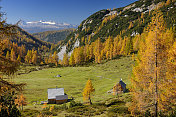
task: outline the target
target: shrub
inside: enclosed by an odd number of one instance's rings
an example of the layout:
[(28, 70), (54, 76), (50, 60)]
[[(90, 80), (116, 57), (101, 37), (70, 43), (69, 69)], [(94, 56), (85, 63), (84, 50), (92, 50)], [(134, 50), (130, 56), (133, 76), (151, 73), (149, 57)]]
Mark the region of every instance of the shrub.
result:
[(129, 112), (127, 107), (115, 107), (117, 108), (114, 107), (112, 108), (111, 108), (107, 111), (110, 112), (121, 114), (130, 114), (130, 112)]
[(69, 108), (71, 108), (77, 106), (82, 106), (82, 104), (80, 103), (76, 103), (74, 100), (70, 102)]

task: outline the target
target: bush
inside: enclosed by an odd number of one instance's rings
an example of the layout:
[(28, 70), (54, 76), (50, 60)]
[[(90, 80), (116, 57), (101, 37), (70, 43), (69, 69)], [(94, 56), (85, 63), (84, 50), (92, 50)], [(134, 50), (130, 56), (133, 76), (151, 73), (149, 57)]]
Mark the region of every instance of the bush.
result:
[(36, 117), (40, 112), (36, 110), (25, 109), (22, 113), (22, 117), (27, 117), (28, 116), (32, 117)]
[(111, 108), (107, 111), (110, 112), (121, 114), (130, 114), (130, 112), (129, 112), (127, 107), (115, 107), (117, 108), (114, 107), (112, 108)]
[(74, 100), (70, 102), (69, 108), (71, 108), (77, 106), (82, 106), (82, 104), (80, 103), (76, 103)]
[(107, 115), (109, 117), (118, 117), (116, 113), (110, 112), (108, 112)]
[(0, 113), (0, 117), (9, 117), (14, 116), (12, 117), (17, 117), (21, 116), (21, 114), (17, 107), (17, 105), (15, 103), (15, 94), (14, 90), (13, 92), (6, 90), (8, 91), (4, 91), (3, 93), (0, 97), (0, 105), (1, 103), (0, 107), (1, 105), (0, 110), (1, 108)]
[(84, 110), (85, 111), (84, 107), (85, 108), (84, 106), (76, 106), (71, 108), (70, 109), (69, 107), (68, 112), (74, 112), (83, 111)]
[(49, 67), (54, 67), (56, 65), (53, 63), (49, 63)]
[(124, 103), (126, 102), (115, 99), (110, 99), (112, 100), (108, 100), (105, 104), (108, 108), (109, 107), (113, 105), (118, 105), (118, 106), (126, 104)]

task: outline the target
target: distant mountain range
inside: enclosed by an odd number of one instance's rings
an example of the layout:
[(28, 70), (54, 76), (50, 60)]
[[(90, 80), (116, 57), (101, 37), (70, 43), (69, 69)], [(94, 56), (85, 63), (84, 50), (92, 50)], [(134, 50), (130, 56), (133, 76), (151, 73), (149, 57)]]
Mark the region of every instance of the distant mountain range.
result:
[(77, 28), (78, 25), (76, 25), (65, 23), (59, 23), (51, 21), (45, 21), (39, 20), (41, 21), (31, 21), (25, 22), (27, 21), (21, 21), (19, 25), (21, 28), (30, 33), (35, 33), (47, 31), (58, 30), (72, 28)]

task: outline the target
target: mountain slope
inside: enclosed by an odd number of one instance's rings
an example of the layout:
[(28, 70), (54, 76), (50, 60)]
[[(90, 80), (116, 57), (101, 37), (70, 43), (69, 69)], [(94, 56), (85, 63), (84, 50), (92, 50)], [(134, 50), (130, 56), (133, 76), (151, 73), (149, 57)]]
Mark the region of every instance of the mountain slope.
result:
[(18, 34), (16, 38), (9, 39), (11, 40), (11, 41), (16, 43), (19, 45), (17, 46), (25, 45), (27, 51), (28, 50), (32, 50), (33, 48), (37, 50), (39, 48), (43, 46), (45, 46), (49, 48), (50, 46), (51, 48), (51, 44), (40, 40), (35, 37), (22, 29), (19, 27), (15, 27), (17, 28), (17, 32)]
[(173, 2), (168, 3), (167, 0), (139, 0), (125, 7), (114, 9), (113, 10), (109, 9), (105, 9), (97, 12), (86, 19), (81, 23), (76, 31), (72, 33), (63, 41), (62, 45), (66, 45), (66, 51), (69, 52), (73, 50), (74, 48), (74, 44), (78, 41), (80, 42), (79, 46), (82, 46), (86, 44), (89, 44), (100, 38), (103, 43), (109, 36), (116, 37), (117, 35), (121, 35), (122, 37), (127, 36), (134, 36), (137, 34), (141, 34), (145, 28), (151, 20), (152, 14), (154, 10), (154, 9), (158, 8), (162, 11), (166, 21), (168, 28), (171, 27), (176, 27), (175, 23), (176, 15), (176, 4), (175, 0), (171, 1)]
[(64, 30), (50, 31), (49, 31), (37, 33), (31, 34), (41, 40), (48, 42), (55, 43), (55, 44), (62, 40), (65, 40), (68, 35), (76, 29), (62, 29)]

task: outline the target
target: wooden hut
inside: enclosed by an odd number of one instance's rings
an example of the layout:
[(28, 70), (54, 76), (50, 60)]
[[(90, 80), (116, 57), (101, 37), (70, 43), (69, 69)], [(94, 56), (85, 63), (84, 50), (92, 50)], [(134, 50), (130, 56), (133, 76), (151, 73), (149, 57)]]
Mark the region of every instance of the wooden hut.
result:
[(47, 92), (48, 92), (48, 104), (59, 104), (67, 102), (68, 98), (68, 97), (64, 92), (64, 88), (59, 88), (55, 87), (57, 88), (49, 88)]
[(126, 85), (122, 80), (122, 78), (115, 86), (114, 84), (113, 91), (113, 95), (117, 95), (118, 93), (122, 93), (123, 91), (123, 94), (126, 90)]

